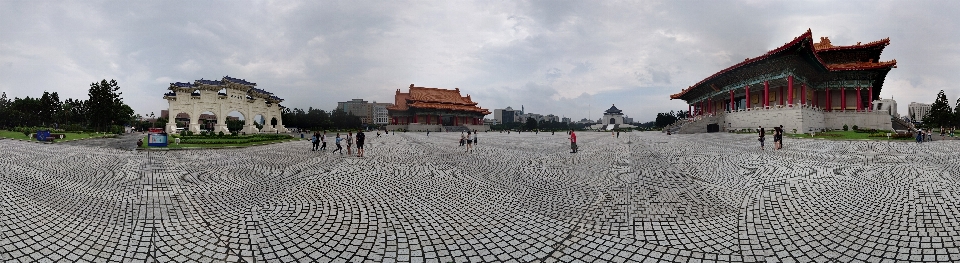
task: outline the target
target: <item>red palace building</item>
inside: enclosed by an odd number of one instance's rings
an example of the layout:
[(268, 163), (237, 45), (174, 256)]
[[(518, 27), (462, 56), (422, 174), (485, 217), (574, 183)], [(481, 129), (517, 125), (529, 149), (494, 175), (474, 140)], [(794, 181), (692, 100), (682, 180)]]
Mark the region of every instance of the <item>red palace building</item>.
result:
[(814, 43), (810, 29), (788, 43), (757, 57), (748, 59), (720, 71), (670, 97), (686, 101), (691, 117), (673, 126), (681, 133), (713, 132), (723, 130), (755, 129), (759, 126), (768, 127), (783, 125), (786, 132), (805, 132), (829, 129), (840, 129), (845, 125), (869, 129), (891, 130), (892, 126), (891, 116), (885, 111), (873, 110), (873, 101), (878, 100), (887, 73), (896, 66), (896, 60), (880, 62), (880, 55), (889, 42), (888, 38), (864, 44), (859, 43), (847, 46), (834, 46), (827, 37), (821, 37), (819, 43)]
[(436, 88), (416, 87), (411, 83), (408, 93), (402, 93), (400, 89), (396, 90), (395, 105), (387, 107), (390, 123), (386, 129), (392, 130), (401, 129), (413, 131), (439, 131), (444, 128), (449, 131), (473, 130), (484, 131), (489, 130), (489, 126), (483, 124), (483, 117), (491, 113), (489, 110), (481, 108), (469, 96), (461, 97), (459, 87), (453, 90)]

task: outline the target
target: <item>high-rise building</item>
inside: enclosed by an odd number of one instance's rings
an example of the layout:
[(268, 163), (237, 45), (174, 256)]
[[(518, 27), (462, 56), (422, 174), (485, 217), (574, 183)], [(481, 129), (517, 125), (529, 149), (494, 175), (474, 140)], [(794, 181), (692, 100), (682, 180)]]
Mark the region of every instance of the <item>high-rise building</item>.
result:
[(389, 103), (378, 103), (375, 101), (371, 103), (361, 99), (353, 99), (345, 102), (338, 102), (337, 110), (342, 110), (349, 114), (360, 117), (362, 123), (370, 125), (370, 124), (377, 125), (384, 125), (390, 123), (386, 107), (393, 105)]
[(917, 122), (921, 122), (924, 117), (930, 113), (931, 109), (931, 104), (927, 104), (921, 103), (911, 102), (908, 107), (908, 113), (912, 121)]
[(494, 109), (494, 118), (497, 122), (502, 124), (509, 123), (517, 122), (517, 118), (519, 117), (519, 112), (514, 110), (513, 108), (508, 106), (504, 109)]

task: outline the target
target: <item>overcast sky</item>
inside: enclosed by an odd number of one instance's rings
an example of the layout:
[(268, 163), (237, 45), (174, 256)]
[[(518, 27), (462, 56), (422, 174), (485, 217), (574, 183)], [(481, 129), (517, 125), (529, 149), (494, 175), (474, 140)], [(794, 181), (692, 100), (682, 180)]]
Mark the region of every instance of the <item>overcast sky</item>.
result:
[(288, 107), (334, 109), (337, 102), (357, 98), (392, 103), (394, 91), (411, 85), (457, 89), (487, 109), (524, 106), (528, 112), (597, 119), (612, 103), (638, 121), (653, 121), (656, 113), (687, 108), (682, 100), (668, 100), (670, 95), (746, 58), (756, 57), (811, 29), (815, 39), (827, 35), (835, 45), (848, 45), (890, 37), (891, 41), (880, 60), (898, 60), (898, 67), (890, 72), (880, 96), (897, 100), (902, 115), (911, 101), (931, 103), (942, 88), (953, 105), (960, 94), (960, 1), (634, 1), (250, 1), (38, 1), (0, 0), (0, 89), (10, 97), (39, 96), (44, 91), (59, 92), (61, 98), (86, 98), (90, 82), (115, 78), (120, 84), (124, 101), (138, 113), (147, 114), (168, 108), (162, 96), (171, 82), (221, 78), (226, 75), (250, 81), (286, 100), (280, 104)]

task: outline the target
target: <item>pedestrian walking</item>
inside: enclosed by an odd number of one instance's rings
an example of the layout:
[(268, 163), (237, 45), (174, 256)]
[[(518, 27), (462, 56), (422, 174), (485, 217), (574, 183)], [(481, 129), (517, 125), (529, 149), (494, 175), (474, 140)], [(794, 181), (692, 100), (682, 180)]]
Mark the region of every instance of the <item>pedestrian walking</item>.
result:
[(378, 136), (375, 138), (380, 138), (381, 136), (381, 132), (378, 130), (376, 134)]
[(313, 146), (311, 151), (317, 151), (319, 147), (319, 134), (315, 132), (311, 138), (312, 144)]
[(343, 154), (342, 149), (341, 143), (342, 139), (339, 134), (338, 132), (335, 138), (335, 144), (337, 147), (337, 149), (332, 152), (338, 152), (338, 150), (341, 155)]
[(619, 138), (620, 132), (618, 129), (616, 132), (616, 138)]
[(576, 153), (578, 149), (577, 144), (576, 145), (577, 140), (576, 135), (573, 129), (571, 129), (569, 133), (570, 135), (569, 139), (571, 144), (571, 153)]
[(917, 129), (916, 142), (918, 143), (922, 143), (923, 136), (923, 132), (922, 129)]
[(349, 132), (345, 139), (346, 141), (346, 145), (347, 153), (348, 155), (352, 155), (353, 136), (353, 132)]
[(325, 130), (320, 136), (319, 139), (321, 144), (320, 151), (324, 151), (327, 149), (326, 146), (326, 142), (325, 140), (326, 134)]
[(478, 133), (477, 131), (474, 131), (473, 138), (473, 139), (474, 146), (475, 148), (478, 143), (477, 137)]
[(357, 148), (358, 157), (363, 157), (364, 151), (365, 134), (364, 134), (362, 130), (359, 130), (356, 136)]
[(777, 139), (778, 141), (778, 149), (782, 149), (783, 147), (783, 139), (784, 129), (782, 125), (780, 125), (778, 131), (779, 131), (779, 135)]
[(468, 131), (467, 133), (466, 142), (466, 151), (464, 152), (471, 152), (472, 150), (472, 145), (471, 132)]
[(459, 146), (461, 147), (465, 146), (465, 140), (466, 138), (464, 133), (462, 131), (461, 133), (461, 137), (459, 142)]
[(765, 132), (764, 128), (762, 126), (758, 126), (758, 134), (759, 136), (758, 140), (760, 144), (760, 149), (763, 150), (764, 150)]

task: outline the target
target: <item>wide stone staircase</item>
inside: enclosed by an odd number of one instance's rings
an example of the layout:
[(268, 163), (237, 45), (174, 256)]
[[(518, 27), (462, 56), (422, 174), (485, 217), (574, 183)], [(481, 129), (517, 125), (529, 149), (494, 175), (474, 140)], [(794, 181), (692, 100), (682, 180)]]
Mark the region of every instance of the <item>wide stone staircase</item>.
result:
[(464, 126), (443, 126), (444, 131), (449, 132), (467, 132), (471, 131), (470, 129)]
[(906, 130), (911, 132), (915, 132), (917, 130), (916, 129), (912, 123), (907, 122), (895, 117), (891, 116), (892, 128), (895, 130)]

